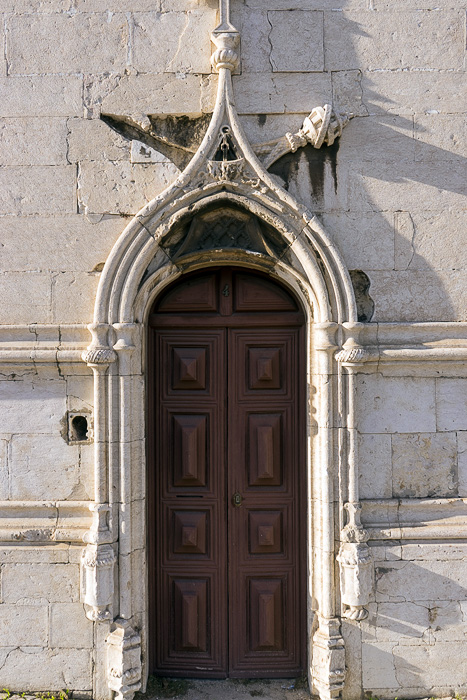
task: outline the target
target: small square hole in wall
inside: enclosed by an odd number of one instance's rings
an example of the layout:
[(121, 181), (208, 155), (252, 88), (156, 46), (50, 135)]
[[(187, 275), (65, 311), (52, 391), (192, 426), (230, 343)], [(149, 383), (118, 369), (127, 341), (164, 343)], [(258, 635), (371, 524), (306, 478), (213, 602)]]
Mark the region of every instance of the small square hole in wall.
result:
[(68, 412), (68, 440), (69, 444), (87, 444), (92, 442), (93, 436), (92, 432), (91, 413), (85, 412)]

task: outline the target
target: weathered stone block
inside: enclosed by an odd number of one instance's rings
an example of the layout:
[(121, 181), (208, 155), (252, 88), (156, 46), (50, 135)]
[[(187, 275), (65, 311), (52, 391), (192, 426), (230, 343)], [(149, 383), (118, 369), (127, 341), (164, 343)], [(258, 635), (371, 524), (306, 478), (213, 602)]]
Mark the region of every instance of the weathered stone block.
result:
[(80, 204), (90, 212), (118, 214), (136, 214), (145, 204), (171, 184), (180, 172), (176, 166), (170, 163), (163, 163), (146, 165), (132, 164), (125, 162), (84, 162), (81, 167), (78, 192)]
[[(47, 281), (45, 303), (50, 309), (51, 301), (51, 281), (43, 274), (39, 276), (33, 271), (42, 270), (93, 272), (94, 268), (101, 269), (107, 258), (114, 243), (127, 224), (127, 219), (119, 216), (102, 217), (98, 222), (92, 223), (83, 215), (76, 214), (57, 217), (43, 216), (17, 217), (9, 216), (1, 218), (0, 227), (3, 246), (2, 250), (13, 270), (30, 271), (30, 275), (20, 273), (24, 279), (13, 277), (12, 287), (20, 283), (22, 300), (17, 298), (17, 302), (29, 303), (29, 295), (38, 293), (38, 299), (33, 303), (41, 305), (41, 277)], [(30, 311), (25, 322), (33, 320)], [(17, 317), (11, 321), (22, 322)]]
[(60, 563), (68, 563), (69, 559), (69, 545), (65, 543), (56, 543), (46, 546), (39, 546), (32, 544), (26, 544), (22, 542), (0, 547), (0, 556), (3, 564), (12, 563), (25, 563), (29, 564), (36, 563), (45, 563), (49, 564)]
[[(68, 11), (70, 8), (70, 0), (39, 0), (34, 6), (34, 12), (43, 13)], [(23, 13), (31, 12), (31, 5), (30, 0), (4, 0), (2, 3), (2, 11), (4, 12), (20, 14)]]
[[(324, 52), (323, 41), (324, 21), (322, 12), (297, 10), (291, 11), (279, 11), (269, 11), (267, 17), (271, 26), (271, 30), (268, 38), (271, 46), (270, 63), (274, 72), (316, 72), (324, 70)], [(294, 45), (294, 51), (290, 50), (291, 37), (293, 37)]]
[(25, 564), (9, 564), (4, 566), (2, 576), (2, 594), (4, 603), (16, 603), (20, 605), (37, 604), (41, 602), (79, 602), (79, 566), (72, 564)]
[(271, 48), (271, 44), (269, 40), (271, 29), (271, 24), (268, 20), (268, 15), (267, 10), (251, 9), (244, 5), (233, 7), (231, 13), (233, 25), (239, 30), (241, 37), (241, 50), (240, 55), (242, 73), (270, 72), (272, 68), (270, 61)]
[(372, 613), (364, 626), (363, 637), (364, 641), (373, 639), (379, 642), (393, 642), (408, 644), (418, 643), (430, 626), (429, 617), (429, 607), (427, 602), (425, 605), (408, 601), (396, 603), (389, 602), (376, 604)]
[(431, 164), (407, 160), (364, 162), (344, 163), (338, 170), (339, 181), (348, 187), (341, 186), (338, 191), (340, 207), (355, 210), (372, 211), (376, 210), (411, 211), (421, 209), (438, 211), (443, 208), (464, 209), (467, 187), (464, 175), (465, 163), (458, 158), (449, 162), (441, 160), (435, 170)]
[[(420, 687), (428, 689), (435, 687), (455, 688), (464, 686), (467, 670), (467, 663), (464, 658), (458, 654), (459, 642), (457, 641), (406, 647), (402, 646), (394, 648), (394, 666), (401, 688), (410, 687)], [(449, 678), (446, 677), (446, 668), (449, 668)]]
[(362, 678), (363, 690), (369, 690), (389, 688), (398, 688), (399, 684), (395, 674), (393, 655), (394, 642), (368, 643), (362, 643), (362, 668), (363, 666)]
[(82, 102), (82, 78), (78, 76), (43, 76), (26, 77), (9, 76), (0, 80), (0, 116), (9, 117), (70, 116), (81, 116), (83, 107)]
[(299, 9), (306, 10), (334, 10), (338, 11), (344, 9), (366, 10), (368, 6), (368, 0), (247, 0), (247, 7), (271, 10), (295, 10)]
[(62, 272), (56, 273), (53, 277), (52, 318), (54, 322), (61, 323), (90, 323), (92, 319), (95, 300), (100, 274), (98, 273), (76, 272)]
[[(138, 72), (155, 73), (211, 73), (210, 61), (211, 51), (210, 33), (216, 25), (216, 10), (204, 8), (200, 10), (190, 10), (186, 12), (180, 12), (160, 13), (156, 12), (138, 13), (134, 14), (133, 47), (133, 63)], [(196, 51), (192, 50), (196, 45)]]
[(78, 446), (67, 445), (59, 435), (14, 435), (11, 442), (10, 475), (10, 497), (14, 500), (66, 500), (73, 497), (73, 490), (78, 486), (79, 478), (79, 450)]
[(369, 435), (360, 435), (358, 449), (360, 470), (359, 477), (360, 496), (362, 499), (381, 498), (392, 498), (392, 474), (391, 451), (391, 439), (390, 435), (371, 434)]
[(376, 576), (376, 602), (404, 602), (408, 600), (417, 601), (426, 600), (428, 590), (430, 601), (454, 601), (467, 600), (467, 591), (464, 586), (465, 577), (467, 570), (467, 562), (457, 562), (455, 566), (449, 561), (397, 561), (395, 562), (385, 562), (383, 566), (378, 565), (375, 570)]
[(332, 101), (331, 77), (327, 74), (304, 74), (304, 75), (285, 73), (272, 74), (268, 73), (257, 73), (234, 76), (235, 91), (237, 108), (240, 114), (259, 114), (291, 112), (304, 112), (308, 113), (313, 106)]
[(467, 545), (461, 542), (454, 542), (444, 543), (446, 544), (437, 543), (433, 544), (426, 542), (416, 544), (412, 543), (403, 544), (401, 551), (401, 556), (403, 560), (414, 561), (419, 560), (428, 561), (433, 560), (444, 561), (467, 560)]
[(21, 678), (21, 689), (35, 691), (39, 690), (48, 691), (57, 684), (57, 679), (61, 680), (63, 686), (79, 690), (90, 690), (92, 686), (92, 655), (88, 650), (76, 649), (72, 654), (67, 650), (43, 649), (39, 647), (24, 647), (20, 649), (15, 649), (10, 651), (2, 666), (2, 683), (7, 687), (15, 687)]
[(379, 375), (360, 376), (358, 384), (358, 426), (362, 433), (435, 432), (436, 428), (435, 413), (435, 384), (433, 379), (390, 377), (386, 378)]
[(201, 114), (201, 86), (200, 77), (196, 75), (185, 75), (181, 73), (174, 75), (135, 75), (125, 76), (111, 87), (105, 87), (96, 78), (88, 88), (88, 105), (97, 105), (104, 114), (132, 116), (137, 119), (149, 114)]
[(418, 115), (414, 123), (415, 151), (415, 160), (420, 161), (429, 161), (436, 164), (439, 160), (451, 160), (455, 155), (466, 156), (467, 146), (463, 137), (467, 129), (467, 115), (459, 115), (427, 114), (425, 115)]
[(67, 150), (66, 137), (67, 131), (66, 120), (62, 118), (45, 118), (5, 118), (0, 121), (0, 162), (2, 166), (17, 165), (62, 165), (67, 164)]
[(458, 242), (467, 226), (467, 211), (458, 210), (454, 211), (444, 210), (440, 212), (426, 212), (420, 211), (395, 213), (395, 269), (404, 270), (408, 269), (433, 270), (442, 270), (467, 269), (467, 246), (459, 246)]
[(460, 431), (457, 433), (458, 447), (458, 470), (459, 492), (459, 496), (464, 498), (467, 497), (467, 431)]
[[(327, 212), (322, 215), (323, 223), (335, 242), (349, 269), (378, 270), (392, 270), (394, 266), (394, 216), (392, 212), (364, 212), (360, 213), (346, 212)], [(370, 286), (370, 296), (372, 291)]]
[(417, 114), (434, 111), (441, 113), (461, 113), (467, 110), (467, 97), (465, 89), (465, 78), (463, 72), (429, 71), (425, 72), (411, 71), (396, 72), (388, 71), (362, 72), (363, 103), (368, 107), (369, 114), (385, 114), (389, 113), (404, 114)]
[[(50, 607), (50, 634), (49, 645), (53, 648), (65, 648), (74, 649), (91, 648), (93, 643), (93, 626), (91, 621), (86, 618), (84, 609), (82, 604), (78, 603), (53, 603)], [(74, 653), (70, 651), (70, 656)]]
[(0, 500), (7, 500), (9, 497), (9, 480), (8, 457), (8, 440), (4, 439), (0, 439)]
[(7, 54), (10, 74), (77, 72), (100, 72), (125, 69), (128, 37), (128, 26), (125, 14), (90, 13), (56, 14), (28, 14), (13, 16), (9, 21), (9, 42)]
[(428, 271), (408, 271), (391, 272), (367, 271), (371, 281), (371, 295), (375, 303), (375, 311), (372, 321), (384, 322), (460, 321), (466, 317), (467, 303), (463, 291), (467, 282), (467, 276), (465, 271), (454, 271), (450, 274), (446, 272), (439, 273)]
[(393, 496), (402, 498), (451, 497), (457, 494), (457, 445), (455, 433), (420, 433), (413, 435), (392, 435), (393, 469)]
[(96, 119), (81, 119), (75, 118), (67, 120), (68, 134), (68, 162), (76, 162), (86, 160), (109, 160), (114, 161), (118, 160), (129, 159), (130, 142), (103, 122)]
[(340, 162), (349, 161), (354, 168), (357, 162), (388, 162), (392, 164), (404, 160), (413, 161), (415, 156), (415, 141), (413, 137), (413, 118), (394, 115), (384, 117), (377, 115), (356, 118), (351, 121), (346, 128), (344, 134), (339, 141), (339, 152), (338, 157)]
[(4, 323), (50, 323), (52, 319), (51, 302), (51, 277), (42, 272), (6, 272), (0, 274), (0, 287), (3, 307), (2, 319)]
[(46, 646), (48, 641), (48, 609), (46, 605), (22, 605), (0, 604), (0, 633), (2, 642), (2, 646), (18, 646), (39, 647)]
[[(372, 11), (353, 13), (347, 11), (326, 13), (324, 27), (325, 63), (327, 70), (338, 70), (361, 69), (367, 70), (424, 69), (451, 69), (460, 70), (463, 65), (463, 27), (464, 17), (460, 11), (426, 12), (407, 12), (401, 11), (389, 13)], [(438, 48), (441, 44), (447, 49), (441, 55)]]
[(467, 430), (467, 379), (455, 378), (457, 379), (441, 378), (436, 380), (436, 405), (437, 427), (438, 431), (461, 430)]
[(425, 10), (440, 11), (452, 9), (463, 9), (465, 6), (464, 0), (446, 0), (440, 3), (439, 0), (371, 0), (374, 10), (381, 11), (387, 10), (393, 12), (403, 10)]
[(299, 113), (295, 114), (268, 114), (246, 115), (242, 116), (241, 120), (242, 126), (251, 144), (258, 144), (262, 143), (283, 137), (288, 132), (295, 132), (299, 130), (302, 125), (307, 113)]
[(76, 172), (75, 167), (69, 165), (65, 166), (25, 166), (4, 168), (0, 169), (0, 211), (4, 214), (21, 215), (53, 213), (73, 213), (76, 209)]
[(60, 431), (60, 422), (66, 412), (65, 381), (41, 381), (27, 378), (23, 380), (1, 381), (0, 404), (2, 415), (2, 431), (8, 433), (24, 434), (33, 433), (51, 433)]
[(368, 107), (363, 103), (362, 96), (362, 74), (360, 70), (347, 70), (343, 71), (332, 71), (332, 86), (333, 98), (332, 103), (341, 113), (352, 114), (356, 116), (368, 116)]
[(110, 10), (112, 12), (135, 12), (156, 11), (160, 11), (160, 0), (112, 0), (112, 3), (107, 0), (76, 0), (76, 6), (79, 11), (88, 12), (106, 12)]

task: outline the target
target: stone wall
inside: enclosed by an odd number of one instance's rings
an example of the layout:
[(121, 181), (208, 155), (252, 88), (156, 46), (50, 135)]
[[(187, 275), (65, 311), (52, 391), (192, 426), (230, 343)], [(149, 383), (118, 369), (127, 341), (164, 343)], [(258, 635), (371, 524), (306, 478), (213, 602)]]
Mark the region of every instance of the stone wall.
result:
[[(279, 160), (270, 170), (299, 200), (319, 214), (350, 268), (367, 274), (375, 312), (362, 337), (372, 355), (358, 379), (358, 423), (361, 452), (360, 479), (363, 515), (375, 561), (376, 586), (367, 621), (342, 623), (347, 655), (346, 699), (356, 700), (364, 690), (387, 698), (467, 692), (465, 632), (467, 552), (467, 376), (464, 354), (467, 346), (466, 157), (465, 0), (232, 0), (232, 21), (241, 33), (241, 67), (234, 76), (235, 95), (244, 130), (254, 145), (297, 130), (313, 106), (328, 103), (354, 116), (337, 143), (318, 151), (309, 146)], [(213, 110), (217, 77), (210, 66), (210, 33), (217, 23), (216, 3), (164, 0), (3, 0), (0, 8), (3, 49), (0, 60), (0, 294), (2, 305), (0, 333), (0, 510), (1, 520), (0, 685), (20, 690), (71, 688), (104, 699), (109, 693), (95, 654), (99, 633), (85, 616), (79, 593), (79, 561), (95, 491), (91, 417), (89, 440), (70, 442), (69, 413), (93, 410), (93, 376), (80, 357), (89, 340), (88, 330), (102, 268), (116, 240), (134, 214), (172, 181), (182, 165), (147, 143), (148, 115), (192, 116), (193, 148), (201, 141), (193, 123)], [(132, 140), (122, 125), (127, 117), (136, 125)], [(115, 131), (101, 116), (112, 118)]]

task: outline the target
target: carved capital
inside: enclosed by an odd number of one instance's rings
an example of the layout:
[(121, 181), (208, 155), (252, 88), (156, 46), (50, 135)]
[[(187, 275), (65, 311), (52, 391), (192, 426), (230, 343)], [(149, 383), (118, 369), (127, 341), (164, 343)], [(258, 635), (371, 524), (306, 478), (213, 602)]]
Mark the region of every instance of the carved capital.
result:
[(114, 590), (114, 582), (113, 571), (115, 560), (115, 556), (112, 546), (108, 544), (100, 545), (88, 544), (81, 555), (81, 601), (86, 605), (86, 616), (93, 621), (102, 621), (111, 619), (111, 614), (108, 607), (112, 602)]
[(232, 72), (238, 67), (239, 61), (239, 57), (236, 48), (239, 43), (239, 36), (237, 32), (224, 32), (218, 33), (214, 32), (212, 35), (212, 40), (218, 49), (211, 55), (211, 63), (214, 69), (218, 72), (223, 68), (227, 69)]
[(141, 686), (141, 637), (130, 625), (127, 620), (117, 620), (115, 628), (106, 639), (107, 651), (107, 675), (109, 688), (115, 692), (117, 700), (131, 700), (135, 692), (139, 690)]
[(107, 340), (108, 332), (110, 327), (106, 324), (92, 324), (87, 327), (91, 331), (92, 339), (91, 343), (88, 347), (82, 354), (83, 361), (90, 365), (108, 365), (116, 360), (116, 355), (112, 348), (108, 345)]

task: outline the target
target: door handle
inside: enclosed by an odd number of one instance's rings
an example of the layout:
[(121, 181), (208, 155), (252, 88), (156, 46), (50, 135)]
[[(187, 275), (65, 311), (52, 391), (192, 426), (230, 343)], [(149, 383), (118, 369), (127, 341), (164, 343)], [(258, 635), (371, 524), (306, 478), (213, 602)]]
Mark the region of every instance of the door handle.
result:
[(232, 503), (235, 507), (239, 507), (242, 503), (243, 499), (240, 493), (236, 492), (232, 497)]

